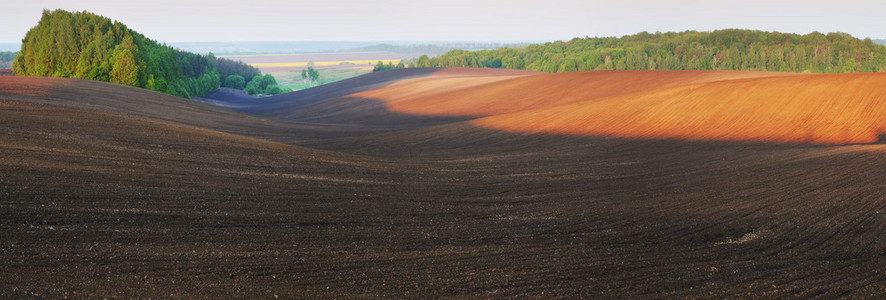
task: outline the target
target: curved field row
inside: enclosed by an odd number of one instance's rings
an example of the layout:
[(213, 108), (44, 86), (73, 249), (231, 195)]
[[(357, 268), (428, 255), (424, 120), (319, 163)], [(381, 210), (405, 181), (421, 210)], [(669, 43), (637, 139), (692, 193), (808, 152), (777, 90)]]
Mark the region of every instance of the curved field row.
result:
[(474, 125), (513, 132), (520, 132), (641, 138), (672, 138), (694, 140), (726, 140), (837, 144), (877, 142), (886, 130), (886, 74), (848, 74), (777, 77), (704, 83), (611, 98), (601, 101), (586, 101), (560, 106), (491, 117), (474, 121)]
[[(226, 96), (237, 109), (263, 115), (257, 116), (131, 87), (93, 81), (5, 76), (0, 81), (0, 274), (16, 274), (0, 278), (0, 298), (69, 297), (346, 298), (558, 298), (883, 298), (886, 293), (886, 185), (886, 145), (830, 146), (764, 142), (705, 141), (658, 137), (688, 129), (683, 124), (734, 126), (729, 136), (696, 134), (704, 139), (725, 139), (754, 128), (761, 130), (808, 115), (823, 123), (798, 123), (818, 128), (847, 124), (878, 125), (883, 74), (825, 75), (717, 73), (619, 73), (533, 74), (502, 70), (408, 69), (374, 73), (303, 91), (254, 100)], [(347, 96), (364, 92), (381, 94), (397, 89), (409, 95), (390, 93), (388, 102)], [(627, 135), (633, 127), (643, 136), (637, 139), (584, 130), (611, 128), (616, 134)], [(421, 111), (425, 116), (392, 112), (387, 104)], [(466, 123), (464, 117), (429, 117), (446, 114), (490, 115)], [(499, 89), (506, 97), (482, 94), (486, 89)], [(519, 128), (546, 113), (551, 117)], [(420, 101), (438, 101), (439, 106), (422, 106)]]
[(617, 96), (697, 83), (748, 78), (786, 76), (797, 76), (791, 73), (713, 71), (603, 71), (601, 72), (579, 72), (544, 74), (519, 74), (523, 76), (508, 77), (501, 74), (490, 74), (481, 79), (470, 77), (440, 79), (430, 78), (419, 80), (402, 81), (385, 88), (351, 95), (350, 97), (377, 99), (384, 101), (389, 108), (396, 112), (429, 115), (466, 116), (488, 116), (527, 110), (550, 107), (572, 103), (594, 101)]
[(886, 74), (878, 73), (856, 74), (808, 74), (755, 72), (665, 71), (614, 71), (610, 72), (583, 72), (513, 76), (425, 78), (399, 81), (384, 88), (353, 94), (347, 97), (380, 100), (390, 110), (397, 113), (433, 116), (457, 116), (484, 117), (470, 123), (476, 126), (519, 133), (538, 133), (635, 138), (747, 141), (836, 144), (877, 142), (886, 129)]

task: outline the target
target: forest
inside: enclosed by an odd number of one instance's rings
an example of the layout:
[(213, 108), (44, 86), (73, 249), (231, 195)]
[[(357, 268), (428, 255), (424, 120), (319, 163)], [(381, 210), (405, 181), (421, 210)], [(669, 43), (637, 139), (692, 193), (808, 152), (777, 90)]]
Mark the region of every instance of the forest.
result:
[(422, 56), (408, 66), (413, 67), (465, 67), (521, 69), (545, 72), (558, 72), (600, 70), (730, 70), (829, 73), (858, 72), (876, 72), (886, 70), (886, 46), (874, 43), (871, 39), (860, 40), (844, 33), (834, 33), (824, 34), (816, 32), (804, 35), (748, 30), (728, 29), (709, 32), (688, 31), (684, 32), (652, 33), (644, 32), (619, 38), (614, 37), (576, 38), (571, 40), (529, 45), (522, 47), (472, 51), (452, 50), (438, 57)]
[(178, 50), (150, 39), (128, 28), (122, 23), (88, 12), (70, 12), (62, 10), (44, 10), (40, 22), (26, 34), (22, 41), (22, 47), (11, 66), (16, 74), (28, 76), (43, 76), (76, 78), (103, 81), (145, 88), (182, 97), (201, 96), (220, 87), (230, 75), (253, 79), (261, 75), (258, 69), (239, 62), (216, 58), (212, 53), (201, 55)]

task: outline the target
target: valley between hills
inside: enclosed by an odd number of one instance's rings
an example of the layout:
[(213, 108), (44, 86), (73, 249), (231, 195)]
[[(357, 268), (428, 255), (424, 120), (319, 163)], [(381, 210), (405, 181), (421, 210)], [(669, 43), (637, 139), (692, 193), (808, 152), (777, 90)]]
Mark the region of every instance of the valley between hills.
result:
[(291, 93), (256, 99), (218, 96), (213, 105), (134, 87), (79, 79), (26, 77), (0, 73), (0, 269), (2, 298), (40, 297), (209, 298), (279, 297), (416, 298), (614, 297), (661, 298), (876, 298), (886, 296), (886, 172), (886, 147), (882, 143), (886, 125), (886, 73), (816, 74), (733, 71), (611, 71), (548, 73), (500, 69), (408, 68), (373, 73)]

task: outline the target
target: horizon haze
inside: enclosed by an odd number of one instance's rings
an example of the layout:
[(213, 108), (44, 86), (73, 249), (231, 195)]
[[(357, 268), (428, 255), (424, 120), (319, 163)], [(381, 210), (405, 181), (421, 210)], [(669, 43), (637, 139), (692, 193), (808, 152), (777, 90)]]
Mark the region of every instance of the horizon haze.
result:
[(692, 0), (649, 1), (643, 0), (617, 2), (559, 0), (549, 1), (544, 7), (529, 1), (478, 1), (455, 0), (444, 4), (428, 1), (406, 1), (394, 0), (371, 2), (340, 0), (307, 3), (266, 0), (257, 0), (246, 6), (208, 1), (178, 1), (160, 0), (149, 3), (123, 3), (105, 0), (70, 1), (45, 0), (10, 3), (6, 5), (6, 16), (0, 22), (0, 43), (19, 43), (29, 29), (36, 25), (44, 9), (63, 9), (71, 11), (87, 11), (119, 21), (148, 37), (163, 43), (200, 42), (301, 41), (543, 41), (568, 40), (577, 37), (624, 36), (644, 31), (653, 32), (707, 31), (731, 28), (806, 34), (812, 32), (846, 32), (858, 38), (886, 39), (880, 28), (886, 27), (878, 12), (886, 10), (886, 4), (857, 0), (837, 1), (735, 1), (711, 3)]

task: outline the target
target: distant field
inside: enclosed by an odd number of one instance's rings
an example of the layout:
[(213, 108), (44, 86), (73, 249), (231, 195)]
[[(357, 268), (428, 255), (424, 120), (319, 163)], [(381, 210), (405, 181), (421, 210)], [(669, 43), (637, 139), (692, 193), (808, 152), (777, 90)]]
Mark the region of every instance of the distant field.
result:
[(218, 56), (230, 59), (238, 60), (258, 68), (264, 73), (273, 72), (300, 71), (306, 68), (311, 63), (313, 63), (314, 68), (319, 70), (326, 69), (357, 68), (372, 67), (377, 61), (392, 62), (397, 63), (402, 59), (406, 59), (418, 57), (422, 54), (409, 54), (389, 52), (344, 52), (342, 53), (317, 53), (295, 54), (270, 54), (252, 55)]
[[(351, 65), (347, 68), (318, 69), (320, 76), (320, 84), (326, 84), (354, 77), (372, 72), (372, 66), (357, 66)], [(280, 86), (295, 90), (299, 90), (311, 87), (310, 85), (305, 83), (301, 77), (301, 71), (279, 71), (277, 72), (267, 72), (273, 76), (274, 76)]]
[[(386, 63), (391, 62), (396, 63), (400, 61), (399, 59), (393, 59), (389, 60), (361, 60), (339, 61), (328, 61), (314, 62), (313, 65), (315, 68), (322, 67), (339, 67), (350, 68), (356, 65), (372, 65), (380, 61)], [(261, 68), (262, 67), (305, 67), (309, 66), (310, 62), (283, 62), (279, 63), (254, 63), (249, 65)]]

